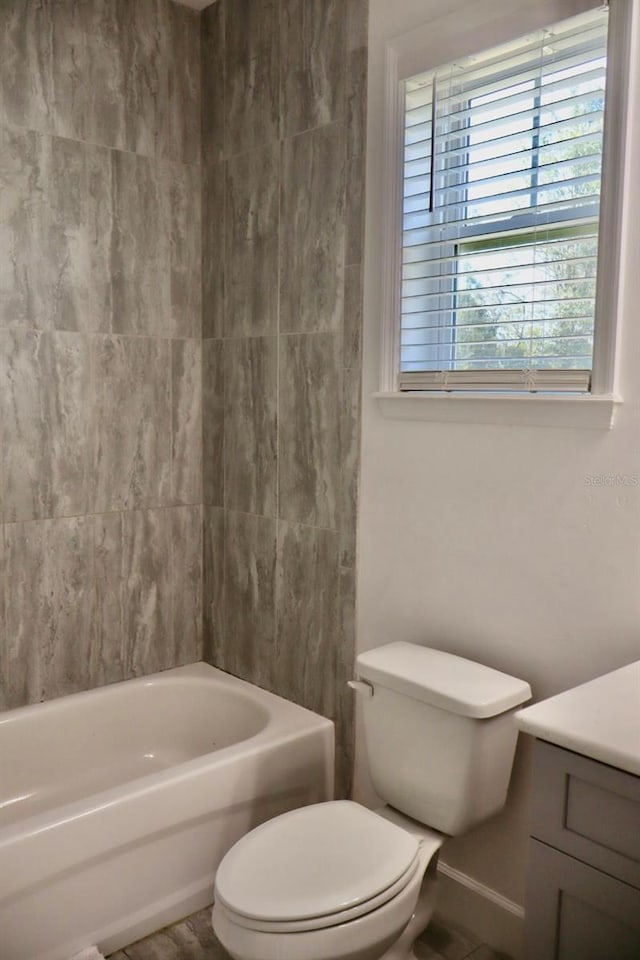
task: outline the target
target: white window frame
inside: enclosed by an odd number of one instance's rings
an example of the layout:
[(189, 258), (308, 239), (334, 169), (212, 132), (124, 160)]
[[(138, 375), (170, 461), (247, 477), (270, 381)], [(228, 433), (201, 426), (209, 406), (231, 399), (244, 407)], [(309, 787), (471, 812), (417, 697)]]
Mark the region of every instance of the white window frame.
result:
[(618, 342), (618, 296), (626, 147), (631, 24), (634, 0), (611, 0), (608, 49), (616, 68), (608, 71), (600, 213), (593, 368), (589, 394), (423, 392), (399, 392), (400, 352), (400, 299), (402, 256), (404, 81), (461, 57), (491, 48), (598, 6), (594, 0), (548, 0), (512, 5), (505, 11), (504, 0), (479, 0), (461, 13), (447, 14), (385, 44), (385, 158), (383, 308), (380, 389), (375, 395), (383, 415), (411, 419), (428, 419), (609, 428), (622, 398), (616, 392), (616, 353)]

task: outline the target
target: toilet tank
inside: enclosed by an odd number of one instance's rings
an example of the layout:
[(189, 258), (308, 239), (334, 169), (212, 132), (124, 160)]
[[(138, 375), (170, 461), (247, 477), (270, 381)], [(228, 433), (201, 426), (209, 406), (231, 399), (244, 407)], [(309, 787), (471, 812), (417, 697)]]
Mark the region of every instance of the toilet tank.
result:
[(396, 642), (360, 654), (356, 660), (356, 674), (372, 688), (372, 695), (363, 698), (365, 740), (370, 774), (377, 793), (389, 805), (424, 824), (446, 834), (457, 835), (500, 810), (506, 799), (518, 731), (513, 716), (516, 708), (532, 696), (528, 683), (464, 658), (416, 644)]

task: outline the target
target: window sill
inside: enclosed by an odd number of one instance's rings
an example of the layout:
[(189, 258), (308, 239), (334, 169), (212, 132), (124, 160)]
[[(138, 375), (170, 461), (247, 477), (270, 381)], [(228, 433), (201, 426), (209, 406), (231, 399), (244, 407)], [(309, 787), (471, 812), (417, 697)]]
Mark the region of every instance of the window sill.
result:
[(396, 419), (507, 425), (553, 427), (557, 428), (566, 427), (597, 430), (609, 430), (613, 425), (616, 411), (623, 399), (614, 395), (553, 395), (462, 393), (430, 394), (415, 392), (378, 392), (373, 395), (384, 418)]

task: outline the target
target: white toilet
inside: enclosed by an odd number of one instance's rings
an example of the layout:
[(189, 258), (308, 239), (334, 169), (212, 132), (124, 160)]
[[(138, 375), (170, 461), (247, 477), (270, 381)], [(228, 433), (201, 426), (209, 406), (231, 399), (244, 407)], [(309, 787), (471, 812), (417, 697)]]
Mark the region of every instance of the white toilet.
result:
[(359, 680), (351, 683), (364, 698), (364, 725), (370, 774), (376, 791), (388, 805), (374, 812), (351, 801), (333, 801), (300, 808), (268, 821), (244, 836), (225, 856), (217, 871), (212, 925), (223, 946), (237, 960), (404, 960), (413, 956), (413, 941), (426, 928), (434, 908), (437, 855), (447, 836), (459, 834), (500, 810), (505, 802), (517, 735), (512, 712), (532, 695), (527, 683), (476, 663), (443, 652), (410, 643), (396, 642), (361, 654), (356, 661)]

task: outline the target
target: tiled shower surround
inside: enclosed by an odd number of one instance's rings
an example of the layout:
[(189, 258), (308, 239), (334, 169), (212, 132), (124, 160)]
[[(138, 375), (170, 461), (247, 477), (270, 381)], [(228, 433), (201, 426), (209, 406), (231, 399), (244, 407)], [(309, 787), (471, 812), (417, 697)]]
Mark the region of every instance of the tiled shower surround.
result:
[(352, 668), (359, 413), (366, 0), (219, 0), (201, 14), (166, 0), (0, 0), (0, 706), (12, 707), (206, 657), (215, 664), (338, 720), (339, 778), (344, 793), (350, 768), (351, 714), (343, 686)]
[(199, 172), (199, 18), (194, 12), (162, 0), (1, 0), (0, 13), (0, 499), (4, 597), (0, 655), (3, 703), (8, 708), (197, 659), (201, 649), (201, 276)]
[(347, 791), (351, 757), (351, 699), (345, 684), (353, 669), (355, 525), (358, 468), (364, 155), (364, 95), (366, 80), (366, 2), (359, 0), (221, 0), (204, 11), (202, 39), (204, 480), (204, 639), (207, 660), (336, 720), (338, 732), (338, 777), (341, 793)]

